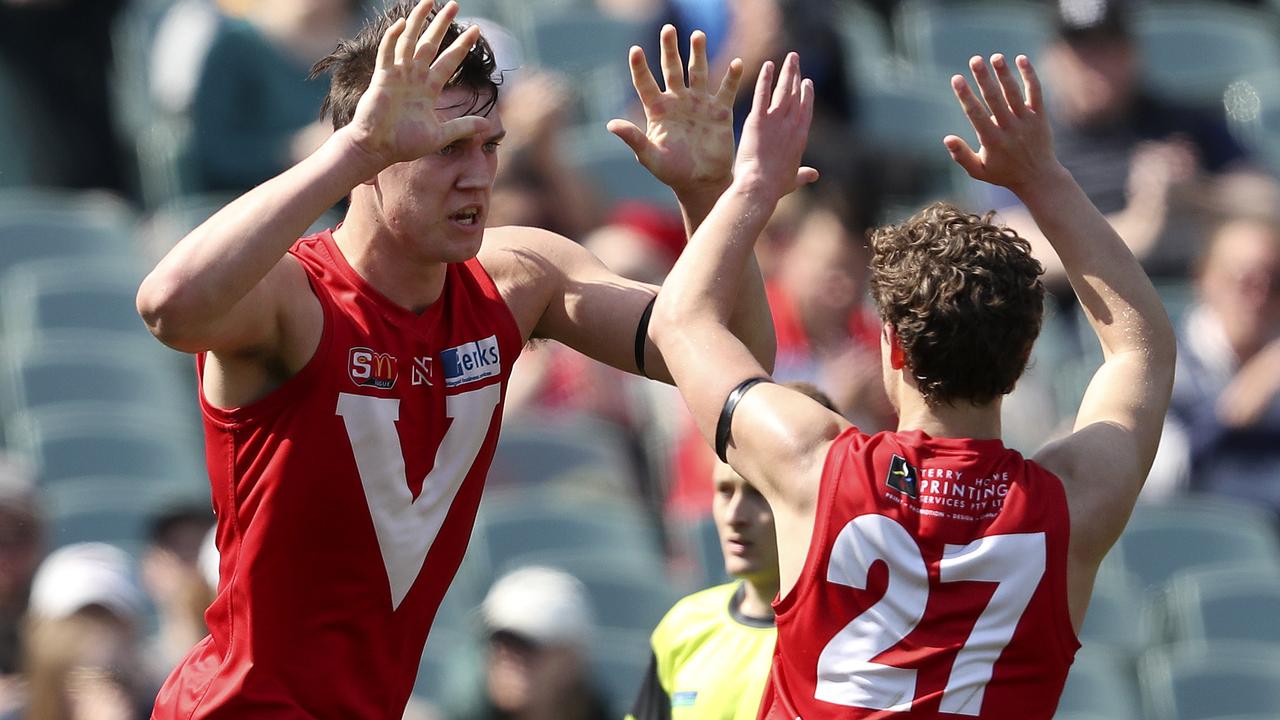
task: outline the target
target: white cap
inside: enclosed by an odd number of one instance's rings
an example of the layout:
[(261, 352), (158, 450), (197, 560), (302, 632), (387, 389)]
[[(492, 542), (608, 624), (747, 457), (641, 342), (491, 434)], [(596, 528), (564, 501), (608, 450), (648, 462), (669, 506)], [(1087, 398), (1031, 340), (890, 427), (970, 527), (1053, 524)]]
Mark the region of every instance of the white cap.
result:
[(120, 548), (103, 543), (80, 543), (63, 547), (49, 555), (39, 567), (33, 580), (30, 602), (30, 609), (33, 614), (49, 618), (67, 617), (91, 605), (102, 606), (126, 620), (137, 620), (143, 605), (142, 593), (132, 574), (132, 562), (130, 556)]
[(588, 646), (594, 627), (594, 619), (585, 588), (578, 579), (562, 571), (544, 566), (526, 566), (504, 576), (494, 583), (481, 606), (482, 619), (489, 632), (508, 631), (542, 644)]

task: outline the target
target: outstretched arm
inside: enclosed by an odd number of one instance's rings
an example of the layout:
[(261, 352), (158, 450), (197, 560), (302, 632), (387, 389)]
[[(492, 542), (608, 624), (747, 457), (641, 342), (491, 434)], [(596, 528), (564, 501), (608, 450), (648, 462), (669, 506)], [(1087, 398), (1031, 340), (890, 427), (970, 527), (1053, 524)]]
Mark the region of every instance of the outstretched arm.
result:
[(457, 11), (457, 3), (449, 2), (427, 23), (433, 2), (422, 0), (407, 18), (392, 25), (382, 39), (369, 88), (360, 99), (352, 122), (332, 135), (318, 151), (295, 166), (237, 199), (191, 232), (168, 253), (142, 283), (137, 298), (138, 310), (155, 336), (174, 348), (188, 352), (252, 350), (270, 353), (281, 336), (299, 287), (305, 292), (305, 283), (280, 262), (291, 245), (312, 222), (360, 184), (394, 163), (416, 158), (489, 128), (486, 119), (469, 116), (441, 123), (434, 110), (438, 96), (479, 37), (478, 28), (469, 28), (437, 57), (437, 51)]
[[(800, 78), (798, 57), (793, 54), (786, 59), (775, 90), (772, 64), (767, 62), (758, 78), (751, 114), (747, 117), (733, 182), (696, 233), (670, 275), (654, 309), (653, 335), (702, 434), (714, 444), (721, 411), (730, 393), (744, 381), (768, 375), (726, 327), (737, 289), (733, 281), (752, 253), (755, 242), (780, 198), (801, 182), (816, 179), (816, 172), (798, 167), (812, 116), (813, 97), (812, 82)], [(738, 472), (758, 483), (776, 513), (794, 509), (802, 512), (810, 504), (817, 478), (811, 471), (826, 445), (844, 425), (841, 419), (804, 395), (764, 382), (745, 393), (732, 420), (727, 457)]]
[(982, 148), (976, 153), (956, 135), (943, 140), (952, 157), (974, 178), (1007, 187), (1020, 198), (1062, 260), (1066, 273), (1101, 344), (1105, 361), (1092, 380), (1079, 410), (1072, 435), (1043, 449), (1036, 458), (1066, 481), (1073, 520), (1072, 547), (1075, 558), (1098, 562), (1122, 531), (1154, 458), (1171, 392), (1175, 354), (1174, 333), (1157, 294), (1132, 253), (1055, 157), (1039, 82), (1029, 59), (1017, 57), (1021, 85), (1003, 55), (993, 55), (990, 67), (981, 57), (969, 61), (981, 95), (981, 101), (961, 75), (952, 77), (952, 87), (976, 132)]

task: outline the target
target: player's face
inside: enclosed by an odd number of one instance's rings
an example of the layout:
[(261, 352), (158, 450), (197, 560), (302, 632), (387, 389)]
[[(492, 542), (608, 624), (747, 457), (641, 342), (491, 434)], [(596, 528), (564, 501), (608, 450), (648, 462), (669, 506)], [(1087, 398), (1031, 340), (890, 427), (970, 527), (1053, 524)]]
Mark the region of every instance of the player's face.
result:
[[(379, 174), (377, 189), (386, 227), (406, 246), (400, 249), (410, 258), (428, 262), (461, 262), (475, 256), (480, 247), (497, 169), (497, 150), (505, 132), (496, 108), (488, 114), (489, 126), (484, 132), (458, 141), (433, 154), (391, 166)], [(467, 115), (473, 105), (470, 89), (454, 87), (444, 91), (439, 101), (438, 114), (445, 121)]]
[(762, 495), (752, 485), (723, 463), (718, 463), (713, 473), (714, 493), (712, 509), (724, 556), (726, 572), (732, 576), (767, 582), (776, 582), (779, 573), (777, 547), (772, 511)]

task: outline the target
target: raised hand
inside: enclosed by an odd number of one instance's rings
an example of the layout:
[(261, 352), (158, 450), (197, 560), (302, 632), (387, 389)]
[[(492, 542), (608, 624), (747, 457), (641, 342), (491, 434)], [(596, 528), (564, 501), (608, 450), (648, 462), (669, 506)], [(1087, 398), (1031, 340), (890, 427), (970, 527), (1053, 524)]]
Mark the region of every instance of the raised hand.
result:
[(962, 75), (954, 75), (951, 80), (952, 89), (977, 134), (981, 148), (976, 152), (961, 138), (949, 134), (943, 141), (952, 158), (973, 178), (1009, 188), (1015, 192), (1049, 173), (1059, 172), (1060, 166), (1053, 152), (1051, 132), (1044, 106), (1040, 83), (1031, 62), (1023, 55), (1015, 59), (1022, 82), (1021, 88), (1003, 54), (994, 54), (989, 65), (979, 55), (971, 58), (969, 65), (982, 97), (978, 98)]
[(484, 131), (490, 125), (485, 118), (471, 115), (443, 121), (435, 107), (447, 83), (480, 37), (479, 27), (468, 27), (437, 57), (439, 47), (458, 11), (457, 2), (447, 2), (427, 24), (434, 0), (421, 0), (406, 19), (397, 20), (385, 33), (379, 45), (375, 68), (368, 88), (359, 101), (351, 123), (342, 130), (349, 132), (355, 145), (379, 161), (384, 167), (433, 153), (462, 138)]
[(645, 54), (639, 46), (631, 47), (629, 57), (632, 80), (646, 114), (647, 132), (627, 121), (618, 119), (608, 122), (608, 129), (632, 149), (643, 166), (677, 193), (711, 190), (719, 194), (732, 180), (734, 153), (732, 109), (744, 67), (740, 59), (732, 61), (717, 90), (713, 93), (708, 86), (708, 65), (705, 34), (697, 30), (691, 35), (687, 85), (675, 27), (668, 25), (661, 30), (661, 65), (667, 90), (661, 90), (649, 69)]
[(800, 186), (818, 180), (817, 170), (800, 166), (813, 114), (814, 88), (811, 80), (801, 78), (798, 54), (790, 53), (784, 61), (776, 87), (773, 82), (774, 64), (766, 61), (758, 76), (751, 111), (746, 120), (735, 166), (735, 180), (748, 182), (764, 190), (769, 198), (780, 198)]

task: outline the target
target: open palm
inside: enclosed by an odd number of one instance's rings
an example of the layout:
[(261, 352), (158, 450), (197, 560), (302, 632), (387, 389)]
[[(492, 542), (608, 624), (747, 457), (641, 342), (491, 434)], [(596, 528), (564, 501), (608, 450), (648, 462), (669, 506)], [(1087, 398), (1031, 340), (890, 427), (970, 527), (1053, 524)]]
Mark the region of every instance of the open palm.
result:
[(742, 75), (742, 63), (738, 59), (731, 63), (718, 89), (713, 94), (708, 87), (708, 67), (705, 35), (698, 30), (691, 37), (687, 84), (675, 28), (669, 25), (661, 31), (661, 65), (667, 90), (661, 90), (649, 69), (643, 49), (631, 47), (629, 58), (633, 82), (644, 109), (647, 123), (646, 132), (624, 120), (612, 120), (607, 127), (632, 149), (643, 166), (659, 180), (677, 192), (707, 189), (721, 190), (731, 182), (734, 158), (733, 105)]
[(385, 33), (380, 43), (375, 67), (368, 88), (358, 102), (350, 127), (355, 144), (387, 165), (415, 159), (437, 151), (461, 138), (483, 131), (488, 124), (484, 118), (469, 116), (442, 122), (436, 111), (437, 102), (446, 85), (479, 38), (479, 29), (474, 26), (461, 33), (452, 44), (437, 56), (438, 49), (458, 11), (457, 3), (451, 1), (442, 7), (427, 24), (432, 8), (432, 0), (421, 0), (406, 19), (397, 20)]

